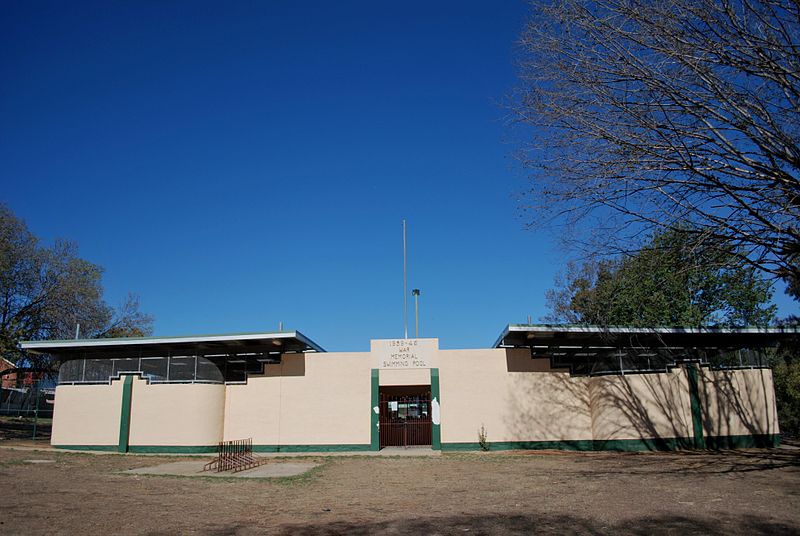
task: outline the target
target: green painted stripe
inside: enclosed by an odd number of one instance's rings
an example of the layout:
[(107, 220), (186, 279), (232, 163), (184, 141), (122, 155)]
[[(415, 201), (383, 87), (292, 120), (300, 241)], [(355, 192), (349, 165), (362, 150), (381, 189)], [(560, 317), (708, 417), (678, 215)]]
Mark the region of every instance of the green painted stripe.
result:
[[(490, 450), (545, 450), (596, 451), (638, 451), (671, 450), (690, 448), (694, 443), (693, 437), (679, 438), (606, 440), (523, 441), (490, 443)], [(780, 446), (780, 434), (711, 436), (706, 438), (710, 448), (770, 448)], [(322, 445), (253, 445), (254, 452), (274, 453), (283, 452), (363, 452), (372, 450), (371, 444), (326, 444)], [(130, 445), (129, 453), (197, 454), (202, 453), (216, 453), (216, 445), (200, 446), (152, 446)], [(56, 449), (113, 452), (117, 450), (117, 445), (52, 445)], [(441, 443), (442, 451), (480, 451), (480, 446), (478, 442), (466, 443)]]
[(628, 452), (688, 450), (694, 448), (694, 442), (692, 438), (684, 437), (673, 437), (671, 438), (651, 438), (615, 440), (593, 440), (593, 450), (598, 451), (623, 451)]
[[(488, 442), (489, 450), (543, 450), (547, 449), (564, 450), (590, 451), (594, 450), (592, 440), (573, 440), (571, 441), (524, 441), (502, 442)], [(458, 443), (442, 443), (441, 447), (443, 451), (477, 451), (482, 449), (478, 442), (460, 442)]]
[(118, 445), (51, 445), (53, 448), (60, 449), (82, 451), (95, 451), (114, 452), (118, 452)]
[[(493, 442), (489, 444), (491, 450), (542, 450), (546, 449), (580, 451), (625, 451), (629, 452), (644, 451), (663, 451), (692, 449), (695, 445), (695, 437), (678, 437), (676, 438), (663, 438), (600, 440), (529, 441), (505, 442)], [(719, 449), (752, 448), (773, 448), (780, 445), (780, 434), (762, 434), (754, 435), (710, 436), (705, 438), (708, 448)], [(479, 442), (466, 442), (464, 443), (442, 443), (442, 451), (481, 451)]]
[(690, 399), (693, 427), (694, 443), (694, 447), (700, 449), (706, 448), (706, 444), (704, 439), (702, 413), (698, 381), (698, 369), (697, 365), (689, 363), (687, 366)]
[(121, 406), (121, 410), (119, 434), (118, 451), (123, 453), (128, 451), (129, 441), (131, 410), (132, 389), (133, 375), (125, 375), (124, 379)]
[[(432, 400), (435, 399), (439, 404), (441, 409), (441, 400), (440, 389), (439, 372), (439, 368), (430, 368), (431, 382), (431, 392)], [(442, 450), (441, 435), (441, 424), (434, 424), (432, 426), (432, 450)]]
[(131, 453), (148, 454), (152, 453), (171, 454), (203, 454), (207, 453), (212, 454), (217, 454), (217, 445), (183, 446), (176, 446), (138, 445), (130, 445), (128, 451)]
[[(674, 450), (691, 447), (693, 443), (692, 438), (660, 438), (656, 439), (595, 440), (530, 441), (496, 442), (489, 442), (489, 450), (558, 450), (581, 451), (622, 451), (626, 452), (647, 451), (659, 451)], [(470, 443), (442, 443), (442, 451), (481, 451), (479, 442)]]
[(371, 382), (370, 431), (370, 450), (376, 451), (380, 450), (379, 421), (379, 414), (375, 411), (379, 406), (379, 369), (371, 369)]
[(289, 453), (308, 452), (361, 452), (373, 450), (371, 444), (325, 444), (315, 445), (253, 445), (253, 452), (285, 452)]
[[(370, 445), (366, 444), (322, 444), (320, 445), (253, 445), (253, 452), (271, 453), (288, 452), (294, 453), (307, 452), (311, 453), (318, 452), (322, 453), (331, 452), (363, 452), (371, 450)], [(218, 445), (179, 446), (155, 445), (130, 445), (128, 452), (132, 454), (216, 454)], [(55, 448), (67, 450), (86, 451), (99, 451), (114, 452), (118, 450), (116, 445), (51, 445)]]
[(757, 434), (755, 435), (741, 435), (719, 436), (707, 436), (705, 440), (708, 448), (713, 449), (729, 449), (752, 448), (775, 448), (780, 446), (781, 439), (780, 434)]

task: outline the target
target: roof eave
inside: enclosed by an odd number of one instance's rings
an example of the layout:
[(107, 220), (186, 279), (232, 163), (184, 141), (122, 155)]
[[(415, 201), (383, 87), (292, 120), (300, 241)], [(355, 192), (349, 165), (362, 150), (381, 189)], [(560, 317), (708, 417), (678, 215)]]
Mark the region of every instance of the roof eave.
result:
[(19, 348), (36, 353), (46, 353), (50, 350), (61, 349), (96, 348), (109, 347), (134, 346), (138, 345), (145, 346), (169, 344), (185, 344), (215, 342), (259, 340), (266, 339), (295, 339), (304, 344), (313, 352), (326, 352), (323, 348), (309, 338), (297, 331), (284, 331), (280, 332), (273, 332), (238, 334), (228, 334), (193, 336), (112, 338), (102, 339), (48, 340), (44, 341), (20, 341)]
[(661, 327), (643, 328), (616, 326), (607, 327), (590, 325), (558, 325), (552, 324), (546, 325), (508, 324), (494, 344), (493, 348), (514, 347), (502, 343), (512, 332), (529, 333), (528, 337), (531, 341), (551, 338), (553, 335), (564, 334), (597, 334), (620, 335), (723, 335), (781, 335), (796, 336), (800, 335), (800, 327), (771, 327), (767, 328), (759, 327), (733, 328), (703, 327), (698, 328), (682, 327)]

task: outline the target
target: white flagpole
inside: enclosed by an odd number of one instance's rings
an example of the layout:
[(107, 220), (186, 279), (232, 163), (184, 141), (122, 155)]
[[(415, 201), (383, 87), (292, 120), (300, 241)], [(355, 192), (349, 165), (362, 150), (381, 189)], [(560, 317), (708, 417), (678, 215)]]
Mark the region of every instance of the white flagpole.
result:
[(402, 219), (403, 231), (403, 275), (404, 319), (404, 338), (408, 339), (408, 315), (407, 292), (406, 272), (407, 268), (406, 259), (406, 220)]

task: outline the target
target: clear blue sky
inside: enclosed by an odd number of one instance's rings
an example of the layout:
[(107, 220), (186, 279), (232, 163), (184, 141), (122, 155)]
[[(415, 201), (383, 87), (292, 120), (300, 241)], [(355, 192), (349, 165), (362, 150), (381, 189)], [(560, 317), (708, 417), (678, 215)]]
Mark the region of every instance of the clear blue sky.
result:
[[(490, 346), (505, 325), (545, 314), (544, 293), (565, 261), (554, 235), (524, 230), (516, 198), (525, 187), (524, 176), (513, 163), (499, 104), (515, 83), (512, 46), (527, 16), (525, 2), (372, 2), (4, 2), (0, 14), (0, 146), (2, 198), (45, 242), (61, 236), (79, 242), (82, 256), (104, 267), (107, 300), (117, 305), (130, 290), (141, 295), (142, 309), (155, 315), (157, 335), (273, 330), (281, 320), (287, 329), (298, 329), (329, 350), (366, 350), (370, 339), (403, 336), (401, 219), (408, 219), (409, 288), (421, 288), (421, 336), (439, 337), (442, 348)], [(775, 294), (783, 315), (796, 311), (796, 306), (779, 292)], [(413, 336), (413, 302), (409, 296), (410, 330)]]

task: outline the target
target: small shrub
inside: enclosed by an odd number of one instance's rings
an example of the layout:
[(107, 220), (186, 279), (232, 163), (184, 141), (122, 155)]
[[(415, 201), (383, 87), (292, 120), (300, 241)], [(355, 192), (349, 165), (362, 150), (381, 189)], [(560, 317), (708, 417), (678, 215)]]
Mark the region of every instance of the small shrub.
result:
[(478, 432), (478, 440), (481, 451), (489, 451), (490, 447), (489, 443), (487, 440), (487, 434), (484, 425), (482, 424)]

